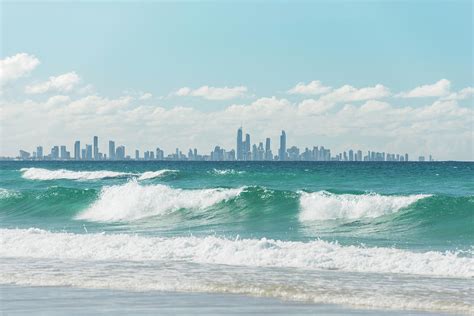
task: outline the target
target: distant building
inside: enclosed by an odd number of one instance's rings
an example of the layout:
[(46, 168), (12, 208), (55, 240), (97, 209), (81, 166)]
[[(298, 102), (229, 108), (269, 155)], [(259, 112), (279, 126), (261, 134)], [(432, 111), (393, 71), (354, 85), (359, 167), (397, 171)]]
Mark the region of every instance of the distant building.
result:
[(111, 140), (109, 140), (109, 160), (115, 160), (116, 151), (115, 146), (115, 142)]
[(118, 146), (116, 149), (116, 151), (115, 156), (116, 160), (124, 160), (125, 158), (125, 148), (122, 144), (122, 146)]
[(286, 134), (284, 130), (282, 130), (280, 138), (279, 158), (280, 161), (285, 161), (286, 159)]
[(99, 155), (98, 140), (98, 136), (94, 136), (93, 139), (93, 156), (95, 160), (99, 160)]
[(27, 160), (30, 159), (31, 154), (29, 152), (22, 150), (20, 150), (19, 153), (19, 158), (23, 160)]
[(76, 160), (80, 160), (81, 158), (81, 153), (80, 142), (78, 139), (76, 142), (75, 140), (74, 147), (74, 159)]
[(36, 151), (36, 157), (38, 160), (42, 160), (43, 158), (43, 147), (41, 146), (37, 146)]
[(51, 154), (50, 155), (52, 160), (58, 160), (59, 158), (59, 147), (57, 146), (53, 146), (51, 150)]
[(242, 127), (240, 127), (237, 132), (237, 142), (236, 146), (237, 156), (237, 160), (241, 161), (244, 160), (243, 151), (244, 150), (243, 145), (243, 136)]

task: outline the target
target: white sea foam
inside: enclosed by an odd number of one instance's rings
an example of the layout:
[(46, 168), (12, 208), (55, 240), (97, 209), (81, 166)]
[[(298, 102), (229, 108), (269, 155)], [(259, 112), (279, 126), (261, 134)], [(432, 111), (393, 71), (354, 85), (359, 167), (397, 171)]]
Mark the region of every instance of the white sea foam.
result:
[(212, 172), (213, 174), (220, 175), (228, 175), (243, 174), (246, 172), (244, 171), (239, 171), (232, 169), (213, 169)]
[(10, 190), (4, 188), (0, 188), (0, 199), (7, 199), (13, 197), (17, 197), (21, 195), (18, 192)]
[(21, 170), (23, 178), (31, 180), (98, 180), (107, 178), (128, 177), (136, 178), (139, 180), (147, 180), (163, 176), (170, 173), (177, 172), (176, 170), (170, 170), (166, 169), (154, 171), (149, 171), (142, 173), (138, 173), (120, 172), (104, 170), (88, 171), (77, 171), (62, 169), (52, 170), (40, 168), (22, 168)]
[(227, 189), (218, 188), (214, 189), (201, 189), (191, 190), (177, 189), (162, 185), (141, 185), (136, 181), (131, 181), (122, 185), (107, 186), (102, 188), (99, 198), (87, 209), (78, 215), (76, 219), (81, 219), (106, 222), (111, 221), (131, 221), (147, 217), (166, 214), (181, 209), (205, 209), (215, 204), (237, 196), (242, 192), (243, 188)]
[(23, 178), (34, 180), (57, 180), (61, 179), (72, 180), (95, 180), (107, 178), (125, 177), (133, 174), (129, 173), (119, 172), (103, 170), (93, 171), (75, 171), (63, 169), (52, 170), (40, 168), (22, 168), (21, 170)]
[(203, 237), (176, 237), (172, 238), (150, 237), (122, 234), (87, 234), (55, 233), (37, 229), (0, 229), (0, 257), (20, 257), (87, 260), (119, 260), (142, 261), (164, 260), (168, 262), (173, 261), (180, 261), (209, 264), (223, 264), (237, 266), (268, 267), (287, 267), (322, 270), (336, 270), (352, 272), (390, 273), (467, 278), (474, 278), (474, 258), (460, 256), (456, 253), (431, 251), (427, 252), (414, 252), (400, 249), (376, 247), (342, 246), (338, 244), (319, 240), (308, 242), (297, 242), (260, 239), (249, 239), (231, 240), (213, 236)]
[(162, 169), (164, 170), (152, 171), (148, 171), (141, 174), (138, 178), (138, 180), (146, 180), (153, 179), (155, 178), (164, 176), (164, 175), (177, 172), (177, 170), (176, 170)]
[(431, 196), (422, 194), (403, 196), (385, 196), (377, 194), (365, 194), (361, 195), (345, 194), (334, 194), (324, 191), (310, 193), (300, 191), (300, 209), (299, 220), (304, 221), (336, 219), (354, 219), (367, 217), (372, 218), (397, 212), (402, 209), (419, 200)]

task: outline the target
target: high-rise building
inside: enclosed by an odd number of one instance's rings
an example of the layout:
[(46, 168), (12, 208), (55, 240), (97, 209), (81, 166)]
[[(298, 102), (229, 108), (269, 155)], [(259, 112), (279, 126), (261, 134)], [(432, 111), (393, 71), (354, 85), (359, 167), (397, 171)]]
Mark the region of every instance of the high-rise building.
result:
[(405, 162), (408, 162), (409, 161), (409, 157), (407, 152), (405, 155)]
[(236, 146), (237, 152), (237, 160), (244, 160), (243, 157), (243, 149), (244, 151), (243, 144), (243, 136), (242, 127), (240, 127), (237, 132), (237, 142)]
[(109, 160), (115, 160), (116, 149), (115, 148), (115, 142), (111, 140), (109, 140)]
[(124, 160), (125, 158), (125, 148), (122, 144), (122, 146), (118, 146), (116, 149), (116, 151), (115, 156), (116, 160)]
[(94, 136), (93, 139), (93, 154), (94, 160), (99, 160), (99, 155), (98, 140), (98, 136)]
[(19, 158), (22, 160), (26, 160), (30, 159), (31, 154), (29, 152), (22, 150), (20, 150), (19, 153)]
[(354, 161), (354, 153), (352, 149), (350, 149), (349, 152), (349, 161)]
[(159, 148), (156, 148), (156, 159), (159, 160), (164, 160), (164, 151)]
[(43, 147), (41, 146), (37, 146), (36, 155), (37, 159), (42, 160), (43, 158)]
[(271, 150), (271, 140), (270, 138), (266, 138), (265, 147), (265, 160), (269, 161), (272, 160), (273, 160), (273, 154)]
[(280, 143), (279, 156), (279, 160), (281, 161), (285, 161), (286, 159), (286, 134), (284, 130), (283, 129), (280, 138)]
[(78, 139), (76, 142), (75, 140), (74, 147), (74, 159), (76, 160), (80, 160), (81, 158), (80, 154), (81, 154), (80, 142)]
[(140, 158), (140, 154), (138, 149), (136, 149), (135, 152), (135, 160), (139, 160)]
[(92, 145), (86, 144), (86, 160), (92, 160), (93, 158), (92, 149)]
[(247, 133), (245, 138), (244, 149), (244, 160), (251, 160), (251, 147), (250, 134)]
[(56, 160), (59, 159), (59, 147), (57, 146), (53, 146), (51, 150), (51, 158), (52, 160)]

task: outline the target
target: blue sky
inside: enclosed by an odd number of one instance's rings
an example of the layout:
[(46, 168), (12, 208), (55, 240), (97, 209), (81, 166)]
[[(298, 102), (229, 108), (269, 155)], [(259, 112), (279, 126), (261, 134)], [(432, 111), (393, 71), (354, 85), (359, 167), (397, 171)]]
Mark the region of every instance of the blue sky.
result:
[[(150, 92), (153, 96), (147, 105), (170, 109), (177, 107), (191, 107), (201, 112), (211, 113), (224, 110), (234, 104), (251, 104), (262, 98), (286, 99), (290, 102), (300, 102), (308, 97), (300, 94), (288, 95), (288, 90), (300, 82), (321, 81), (323, 85), (334, 88), (350, 85), (357, 88), (372, 87), (378, 84), (388, 87), (393, 95), (445, 79), (449, 80), (451, 93), (473, 86), (472, 16), (472, 1), (320, 1), (240, 2), (236, 1), (214, 2), (126, 2), (118, 3), (89, 1), (77, 3), (48, 2), (36, 3), (1, 2), (1, 59), (23, 52), (36, 57), (41, 63), (30, 73), (3, 89), (4, 102), (27, 100), (46, 102), (54, 93), (24, 96), (22, 92), (25, 85), (42, 82), (50, 77), (75, 71), (83, 84), (92, 87), (92, 94), (111, 100)], [(246, 87), (241, 97), (215, 101), (196, 97), (169, 97), (181, 87), (196, 89), (202, 86), (219, 87)], [(419, 107), (432, 105), (435, 99), (407, 99), (393, 97), (390, 101), (391, 106)], [(348, 142), (344, 135), (328, 135), (330, 145), (344, 147)], [(369, 141), (365, 144), (359, 139), (355, 143), (364, 148), (381, 145), (387, 141)], [(472, 109), (472, 97), (457, 101), (457, 107)], [(7, 148), (12, 130), (4, 129), (2, 135)], [(464, 160), (472, 157), (467, 148), (458, 152)], [(283, 127), (267, 127), (265, 131), (274, 134)], [(309, 134), (294, 142), (304, 143), (313, 137)], [(52, 142), (45, 131), (42, 141)], [(460, 122), (468, 133), (467, 122)], [(419, 144), (431, 149), (426, 141)], [(117, 131), (114, 137), (125, 137)], [(12, 144), (22, 139), (12, 138)], [(326, 134), (315, 130), (314, 135)], [(17, 151), (10, 147), (6, 153)], [(210, 149), (213, 139), (208, 139)], [(403, 150), (398, 144), (394, 149)], [(363, 105), (360, 99), (355, 105)], [(75, 136), (72, 129), (68, 135)]]

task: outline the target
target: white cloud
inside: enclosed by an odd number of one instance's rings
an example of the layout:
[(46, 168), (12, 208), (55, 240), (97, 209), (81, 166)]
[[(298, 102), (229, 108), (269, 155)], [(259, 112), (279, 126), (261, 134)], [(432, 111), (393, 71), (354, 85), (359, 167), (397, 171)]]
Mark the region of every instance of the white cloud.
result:
[(375, 100), (370, 100), (368, 101), (360, 107), (360, 111), (365, 112), (372, 112), (388, 110), (391, 107), (389, 103)]
[(226, 100), (235, 98), (243, 96), (247, 92), (247, 88), (243, 86), (229, 87), (224, 87), (220, 88), (220, 87), (203, 86), (193, 90), (193, 89), (186, 87), (181, 88), (174, 93), (177, 96), (190, 96), (201, 97), (208, 100)]
[(27, 86), (24, 91), (29, 94), (38, 94), (57, 91), (58, 92), (69, 92), (79, 84), (81, 80), (79, 76), (74, 72), (71, 72), (57, 76), (51, 76), (48, 81)]
[(5, 58), (0, 60), (0, 85), (4, 84), (17, 79), (28, 75), (41, 63), (35, 56), (24, 53), (20, 53), (13, 56)]
[(465, 88), (460, 90), (460, 91), (452, 93), (445, 97), (444, 99), (449, 100), (463, 100), (471, 98), (474, 94), (474, 87), (467, 87)]
[(150, 93), (143, 93), (139, 98), (139, 100), (148, 100), (152, 98), (152, 94)]
[[(416, 155), (432, 153), (437, 159), (461, 159), (472, 160), (472, 125), (473, 109), (459, 106), (456, 100), (440, 100), (424, 106), (396, 106), (376, 100), (369, 100), (361, 105), (348, 104), (341, 107), (318, 100), (308, 99), (298, 103), (274, 97), (258, 99), (248, 104), (235, 104), (220, 110), (207, 112), (189, 107), (167, 108), (155, 105), (142, 105), (139, 99), (128, 96), (114, 99), (97, 96), (75, 97), (55, 96), (43, 102), (28, 101), (20, 102), (1, 102), (0, 126), (2, 126), (2, 154), (16, 154), (20, 143), (24, 149), (30, 149), (41, 143), (47, 148), (55, 144), (65, 144), (69, 146), (77, 139), (90, 143), (92, 135), (100, 135), (101, 150), (106, 150), (105, 140), (115, 139), (117, 143), (126, 145), (129, 155), (135, 148), (150, 150), (159, 146), (169, 153), (177, 147), (186, 152), (189, 147), (196, 147), (205, 154), (217, 143), (227, 149), (234, 148), (236, 129), (242, 122), (245, 130), (251, 134), (252, 144), (264, 141), (265, 137), (271, 137), (273, 151), (278, 147), (278, 135), (283, 128), (287, 131), (289, 145), (305, 146), (320, 145), (331, 148), (334, 154), (350, 148), (401, 153), (408, 152), (413, 159)], [(450, 144), (448, 151), (445, 144)]]
[(373, 87), (367, 87), (358, 89), (349, 85), (345, 85), (339, 88), (334, 90), (327, 94), (323, 96), (319, 99), (323, 101), (338, 102), (345, 102), (360, 101), (372, 99), (378, 99), (390, 96), (391, 94), (389, 89), (381, 84), (378, 84)]
[(299, 111), (300, 111), (305, 114), (310, 115), (317, 115), (322, 114), (326, 112), (334, 106), (334, 103), (330, 102), (326, 102), (321, 100), (307, 99), (301, 102), (298, 106)]
[(429, 85), (424, 85), (417, 87), (412, 90), (406, 92), (402, 92), (396, 96), (406, 98), (430, 97), (439, 97), (448, 95), (450, 91), (450, 84), (451, 86), (450, 80), (442, 79), (437, 82), (433, 84)]
[(310, 83), (306, 84), (302, 82), (299, 83), (294, 87), (287, 91), (290, 94), (315, 95), (326, 93), (330, 91), (332, 87), (325, 86), (320, 82), (322, 81), (311, 81)]

